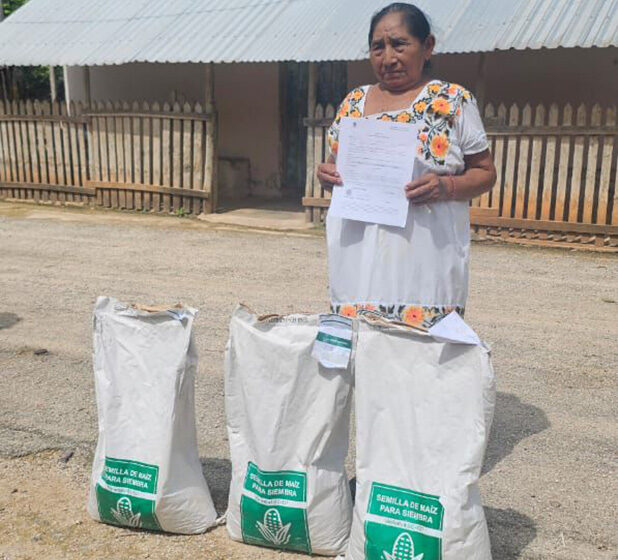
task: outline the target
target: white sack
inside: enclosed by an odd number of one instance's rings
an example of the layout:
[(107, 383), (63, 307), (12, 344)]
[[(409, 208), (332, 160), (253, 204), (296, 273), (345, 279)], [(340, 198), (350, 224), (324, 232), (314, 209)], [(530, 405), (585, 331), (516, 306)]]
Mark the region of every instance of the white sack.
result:
[(477, 486), (489, 433), (495, 401), (494, 376), (488, 351), (483, 346), (437, 342), (427, 334), (399, 324), (362, 317), (359, 321), (357, 344), (355, 352), (357, 442), (357, 489), (352, 530), (345, 560), (491, 560), (490, 544), (480, 494)]
[(261, 321), (245, 307), (239, 306), (233, 314), (225, 362), (225, 399), (232, 468), (232, 476), (226, 526), (232, 539), (252, 544), (333, 556), (344, 551), (350, 529), (352, 504), (344, 463), (348, 448), (350, 405), (352, 382), (350, 369), (327, 369), (311, 355), (319, 324), (319, 315), (272, 316)]
[(136, 309), (106, 297), (98, 297), (94, 314), (94, 368), (99, 424), (99, 437), (93, 465), (88, 510), (93, 519), (118, 525), (187, 534), (203, 532), (214, 523), (216, 515), (210, 494), (202, 473), (197, 447), (194, 407), (194, 382), (197, 365), (197, 355), (192, 336), (192, 328), (196, 310), (189, 308), (180, 308), (151, 312)]

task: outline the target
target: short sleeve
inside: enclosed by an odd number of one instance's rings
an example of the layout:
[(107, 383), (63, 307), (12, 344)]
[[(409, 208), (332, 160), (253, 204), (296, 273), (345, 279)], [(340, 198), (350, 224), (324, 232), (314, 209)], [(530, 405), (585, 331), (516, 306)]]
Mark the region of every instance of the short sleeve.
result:
[(456, 117), (455, 126), (459, 141), (459, 147), (464, 155), (470, 155), (482, 152), (489, 148), (486, 134), (476, 101), (473, 96), (469, 94), (463, 97), (461, 108), (461, 113)]
[[(340, 118), (335, 118), (327, 132), (327, 137), (330, 154), (334, 158), (336, 158), (338, 150), (339, 138)], [(339, 109), (337, 114), (339, 114)]]
[(327, 132), (327, 137), (330, 153), (335, 159), (337, 155), (339, 144), (339, 136), (340, 124), (342, 117), (360, 118), (362, 115), (362, 109), (366, 92), (366, 87), (359, 87), (349, 92), (338, 107), (335, 118)]
[(349, 108), (352, 92), (349, 92), (338, 107), (335, 118), (332, 123), (327, 132), (327, 137), (330, 154), (334, 158), (336, 158), (338, 152), (340, 123), (342, 117), (347, 115)]

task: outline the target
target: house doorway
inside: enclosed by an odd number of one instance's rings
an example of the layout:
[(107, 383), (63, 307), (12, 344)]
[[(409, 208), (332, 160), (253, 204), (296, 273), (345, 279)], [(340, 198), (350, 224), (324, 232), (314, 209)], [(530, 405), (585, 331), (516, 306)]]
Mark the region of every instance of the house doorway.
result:
[[(280, 93), (281, 137), (280, 152), (282, 193), (284, 198), (300, 202), (305, 191), (306, 173), (306, 146), (307, 130), (304, 122), (308, 109), (309, 63), (286, 62), (280, 64)], [(316, 99), (318, 103), (324, 106), (331, 104), (337, 107), (347, 92), (347, 66), (345, 62), (320, 62), (318, 68)]]

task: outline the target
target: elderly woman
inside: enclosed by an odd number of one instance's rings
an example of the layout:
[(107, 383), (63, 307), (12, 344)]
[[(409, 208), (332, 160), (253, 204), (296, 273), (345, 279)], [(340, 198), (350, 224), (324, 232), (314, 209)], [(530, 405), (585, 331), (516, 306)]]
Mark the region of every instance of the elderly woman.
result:
[(393, 3), (375, 14), (371, 21), (369, 35), (370, 61), (378, 82), (352, 90), (343, 101), (328, 134), (331, 153), (329, 161), (318, 166), (318, 178), (325, 188), (337, 187), (346, 181), (337, 172), (336, 160), (341, 117), (366, 118), (414, 124), (418, 125), (418, 143), (413, 180), (402, 187), (410, 203), (406, 228), (399, 228), (359, 222), (327, 216), (330, 288), (333, 311), (353, 317), (359, 308), (378, 310), (413, 325), (427, 327), (455, 309), (463, 316), (468, 289), (469, 221), (469, 200), (491, 189), (497, 178), (476, 101), (468, 91), (459, 85), (428, 77), (426, 73), (435, 44), (428, 20), (421, 10), (411, 4)]

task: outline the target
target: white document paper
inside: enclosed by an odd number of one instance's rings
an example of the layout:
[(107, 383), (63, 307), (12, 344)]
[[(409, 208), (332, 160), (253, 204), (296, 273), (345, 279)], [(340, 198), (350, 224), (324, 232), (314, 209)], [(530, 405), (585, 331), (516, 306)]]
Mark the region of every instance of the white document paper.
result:
[(457, 312), (453, 311), (434, 325), (428, 329), (429, 334), (436, 340), (440, 342), (446, 342), (462, 344), (484, 345), (473, 329), (469, 327)]
[(337, 159), (337, 170), (342, 177), (343, 185), (334, 187), (329, 211), (332, 215), (347, 219), (400, 227), (405, 227), (408, 213), (409, 203), (405, 196), (404, 187), (412, 178), (417, 142), (417, 127), (411, 124), (384, 121), (373, 119), (359, 119), (344, 117), (341, 121), (339, 139), (339, 149)]
[(320, 317), (320, 324), (318, 333), (315, 340), (312, 352), (312, 357), (318, 360), (321, 365), (327, 368), (347, 368), (350, 358), (352, 343), (352, 320), (335, 314), (322, 314)]

